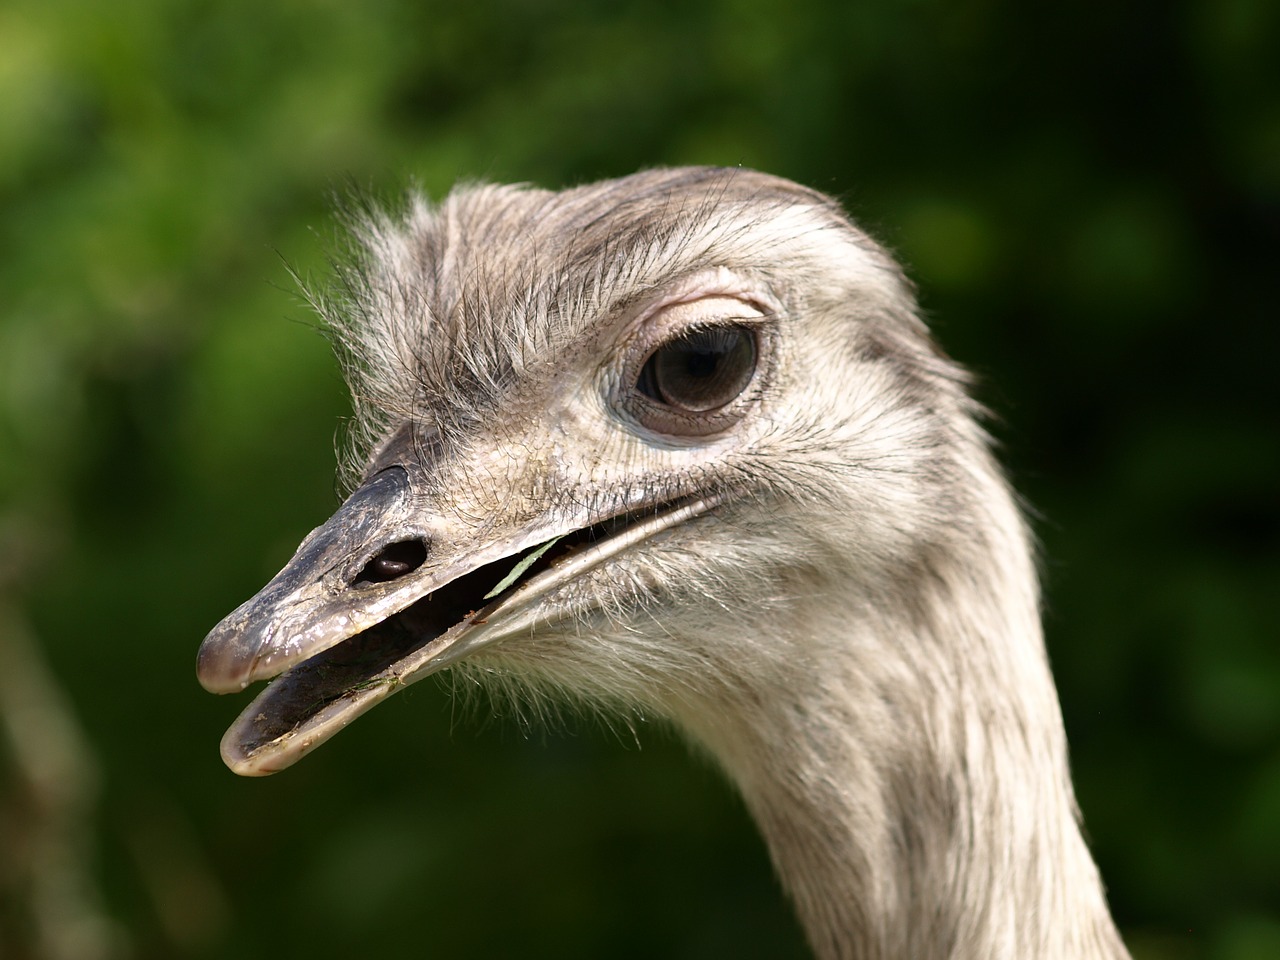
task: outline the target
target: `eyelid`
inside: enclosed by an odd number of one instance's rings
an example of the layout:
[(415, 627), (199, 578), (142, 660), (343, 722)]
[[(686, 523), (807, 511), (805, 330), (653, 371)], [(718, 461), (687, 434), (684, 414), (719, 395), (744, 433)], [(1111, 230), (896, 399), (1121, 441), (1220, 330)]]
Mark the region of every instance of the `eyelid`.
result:
[(663, 301), (641, 316), (637, 324), (642, 340), (648, 343), (650, 351), (679, 333), (732, 323), (751, 324), (771, 317), (774, 311), (751, 298), (728, 293), (716, 293), (692, 298)]

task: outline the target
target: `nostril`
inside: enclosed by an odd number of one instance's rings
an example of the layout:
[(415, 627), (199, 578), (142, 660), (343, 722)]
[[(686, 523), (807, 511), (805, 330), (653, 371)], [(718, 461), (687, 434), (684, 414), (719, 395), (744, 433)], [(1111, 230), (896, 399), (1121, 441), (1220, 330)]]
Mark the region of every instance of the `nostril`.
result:
[(389, 582), (404, 576), (420, 567), (426, 561), (427, 549), (425, 542), (416, 539), (393, 543), (388, 545), (368, 562), (354, 581), (355, 584)]

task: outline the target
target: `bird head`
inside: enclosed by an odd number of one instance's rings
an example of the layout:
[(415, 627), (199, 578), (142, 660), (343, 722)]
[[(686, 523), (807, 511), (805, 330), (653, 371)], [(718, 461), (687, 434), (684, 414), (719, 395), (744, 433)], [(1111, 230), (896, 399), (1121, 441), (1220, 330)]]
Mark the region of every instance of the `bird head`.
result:
[(356, 253), (329, 295), (316, 297), (345, 358), (361, 443), (352, 463), (353, 491), (333, 516), (307, 536), (282, 572), (211, 631), (198, 652), (198, 677), (209, 691), (227, 693), (270, 680), (222, 739), (223, 759), (240, 774), (259, 775), (285, 768), (399, 688), (447, 668), (464, 668), (679, 715), (730, 698), (762, 697), (785, 677), (792, 686), (821, 658), (817, 610), (871, 608), (932, 545), (955, 511), (966, 449), (983, 446), (959, 371), (932, 345), (899, 267), (825, 196), (784, 180), (740, 169), (662, 169), (556, 193), (521, 187), (461, 187), (436, 206), (418, 200), (400, 217), (370, 212), (355, 222)]

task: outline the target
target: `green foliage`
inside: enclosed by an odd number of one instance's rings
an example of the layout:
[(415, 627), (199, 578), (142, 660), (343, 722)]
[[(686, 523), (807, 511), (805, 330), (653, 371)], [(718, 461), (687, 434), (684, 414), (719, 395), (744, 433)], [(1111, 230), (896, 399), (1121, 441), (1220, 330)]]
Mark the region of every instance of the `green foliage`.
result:
[[(834, 192), (906, 261), (945, 346), (979, 371), (1016, 479), (1043, 518), (1049, 641), (1068, 722), (1080, 800), (1117, 915), (1140, 959), (1253, 960), (1280, 949), (1280, 446), (1277, 442), (1275, 262), (1280, 186), (1277, 5), (1260, 0), (1070, 6), (970, 0), (627, 2), (115, 2), (9, 0), (0, 16), (0, 647), (30, 623), (96, 759), (99, 786), (81, 812), (80, 869), (113, 927), (97, 938), (109, 955), (195, 958), (412, 954), (459, 957), (804, 956), (804, 948), (745, 815), (719, 779), (658, 729), (639, 728), (640, 751), (583, 723), (527, 741), (518, 722), (456, 718), (447, 692), (415, 687), (296, 769), (267, 781), (237, 781), (219, 765), (214, 745), (238, 706), (204, 695), (193, 682), (193, 654), (204, 631), (269, 577), (332, 507), (332, 434), (346, 407), (339, 374), (286, 268), (324, 277), (335, 240), (331, 198), (353, 185), (393, 199), (411, 183), (438, 195), (457, 179), (532, 180), (552, 187), (665, 163), (749, 164)], [(0, 953), (35, 954), (21, 843), (0, 858)], [(6, 837), (45, 815), (6, 746), (0, 806)]]

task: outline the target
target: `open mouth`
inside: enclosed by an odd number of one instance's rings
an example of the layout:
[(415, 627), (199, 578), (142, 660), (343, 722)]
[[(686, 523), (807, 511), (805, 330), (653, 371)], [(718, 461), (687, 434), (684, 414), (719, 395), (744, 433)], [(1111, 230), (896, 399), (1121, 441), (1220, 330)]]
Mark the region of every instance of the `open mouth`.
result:
[[(258, 776), (287, 767), (397, 689), (449, 666), (485, 644), (528, 630), (558, 612), (539, 602), (554, 590), (631, 547), (709, 510), (717, 501), (703, 499), (624, 514), (474, 568), (430, 592), (403, 609), (291, 666), (267, 684), (227, 731), (222, 742), (223, 759), (238, 773)], [(425, 551), (395, 543), (373, 560), (356, 584), (377, 580), (381, 565), (415, 567), (426, 559)]]
[(515, 582), (490, 599), (488, 595), (512, 567), (512, 556), (485, 564), (422, 597), (407, 608), (300, 663), (269, 683), (271, 711), (258, 711), (254, 728), (255, 742), (241, 745), (250, 752), (294, 731), (335, 702), (381, 685), (399, 685), (407, 659), (454, 628), (487, 623), (487, 614), (518, 585), (541, 574), (578, 549), (608, 535), (608, 529), (626, 525), (623, 517), (567, 535), (534, 561)]

